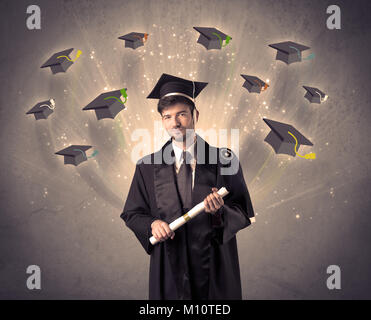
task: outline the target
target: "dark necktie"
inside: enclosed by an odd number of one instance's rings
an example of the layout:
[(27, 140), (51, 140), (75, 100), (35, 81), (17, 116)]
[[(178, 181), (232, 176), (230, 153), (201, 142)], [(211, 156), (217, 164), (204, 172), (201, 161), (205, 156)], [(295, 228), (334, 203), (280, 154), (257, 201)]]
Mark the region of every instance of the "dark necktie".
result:
[(185, 212), (191, 209), (192, 205), (192, 174), (191, 161), (192, 157), (190, 153), (186, 151), (183, 151), (182, 156), (183, 161), (179, 170), (177, 177), (178, 188), (181, 198), (183, 206)]

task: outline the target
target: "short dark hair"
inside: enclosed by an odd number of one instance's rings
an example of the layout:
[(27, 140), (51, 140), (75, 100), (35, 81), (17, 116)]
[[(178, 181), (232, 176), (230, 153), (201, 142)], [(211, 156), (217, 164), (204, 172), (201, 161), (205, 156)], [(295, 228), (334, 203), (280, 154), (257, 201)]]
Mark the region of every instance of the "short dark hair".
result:
[(175, 95), (173, 96), (171, 96), (165, 97), (159, 100), (158, 105), (158, 111), (162, 116), (162, 111), (166, 108), (174, 105), (178, 103), (181, 103), (186, 105), (189, 106), (190, 111), (193, 117), (193, 110), (196, 108), (194, 102), (191, 100), (183, 96)]

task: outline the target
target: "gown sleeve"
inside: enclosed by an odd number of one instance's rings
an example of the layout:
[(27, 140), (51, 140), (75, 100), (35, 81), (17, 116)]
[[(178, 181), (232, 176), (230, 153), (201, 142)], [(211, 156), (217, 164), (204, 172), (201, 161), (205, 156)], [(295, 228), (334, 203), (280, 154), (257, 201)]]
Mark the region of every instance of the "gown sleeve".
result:
[(212, 219), (213, 233), (213, 237), (217, 244), (222, 244), (226, 243), (235, 236), (238, 231), (250, 225), (251, 223), (250, 218), (254, 217), (254, 212), (250, 197), (244, 178), (240, 163), (238, 161), (238, 172), (232, 175), (226, 175), (220, 176), (222, 182), (220, 183), (219, 187), (225, 186), (229, 192), (229, 194), (225, 199), (224, 204), (218, 211)]
[(127, 227), (132, 230), (148, 255), (152, 253), (153, 246), (148, 239), (152, 236), (151, 227), (151, 223), (158, 218), (152, 216), (150, 213), (149, 199), (147, 191), (145, 187), (144, 181), (139, 164), (137, 164), (126, 202), (122, 213), (120, 216), (125, 222)]

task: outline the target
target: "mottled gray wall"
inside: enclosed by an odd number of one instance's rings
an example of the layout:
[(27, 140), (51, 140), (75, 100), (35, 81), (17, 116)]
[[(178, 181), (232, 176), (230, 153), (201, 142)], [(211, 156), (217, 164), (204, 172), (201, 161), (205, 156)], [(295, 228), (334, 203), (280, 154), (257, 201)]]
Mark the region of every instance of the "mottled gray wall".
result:
[[(238, 233), (239, 252), (244, 299), (323, 299), (370, 298), (371, 227), (370, 208), (370, 60), (370, 1), (289, 1), (263, 0), (217, 1), (213, 0), (57, 1), (36, 1), (41, 8), (42, 30), (31, 31), (26, 28), (26, 7), (33, 1), (1, 1), (1, 48), (0, 55), (1, 74), (0, 115), (1, 163), (0, 180), (0, 298), (49, 299), (147, 299), (149, 258), (133, 235), (119, 218), (134, 170), (130, 155), (135, 143), (130, 140), (134, 128), (147, 128), (153, 133), (155, 120), (159, 120), (155, 102), (144, 99), (163, 72), (210, 82), (196, 102), (201, 113), (198, 128), (237, 128), (241, 129), (239, 155), (257, 215), (256, 224)], [(317, 152), (317, 159), (312, 161), (274, 154), (268, 144), (263, 141), (269, 130), (262, 117), (293, 124), (315, 144), (300, 150)], [(128, 87), (128, 109), (112, 119), (97, 121), (93, 112), (80, 110), (104, 90), (120, 89)], [(290, 40), (310, 46), (316, 58), (289, 66), (275, 59), (275, 52), (267, 44)], [(93, 144), (100, 154), (76, 167), (63, 165), (63, 159), (53, 153), (70, 144)], [(50, 71), (39, 67), (54, 53), (71, 47), (82, 50), (83, 54), (65, 74), (52, 75)], [(196, 42), (198, 35), (193, 26), (215, 26), (234, 39), (222, 50), (208, 51)], [(240, 73), (254, 74), (270, 80), (270, 88), (260, 95), (250, 94), (243, 88)], [(57, 107), (49, 119), (37, 121), (26, 113), (35, 103), (54, 97)], [(148, 42), (138, 50), (125, 49), (118, 37), (132, 31), (149, 32)], [(42, 272), (42, 290), (35, 292), (26, 289), (26, 267), (32, 264), (40, 265)], [(329, 291), (326, 286), (326, 267), (332, 264), (340, 265), (342, 272), (342, 290)], [(326, 29), (326, 7), (337, 3), (342, 11), (342, 30)], [(316, 86), (328, 94), (329, 98), (324, 104), (314, 105), (305, 100), (302, 85)]]

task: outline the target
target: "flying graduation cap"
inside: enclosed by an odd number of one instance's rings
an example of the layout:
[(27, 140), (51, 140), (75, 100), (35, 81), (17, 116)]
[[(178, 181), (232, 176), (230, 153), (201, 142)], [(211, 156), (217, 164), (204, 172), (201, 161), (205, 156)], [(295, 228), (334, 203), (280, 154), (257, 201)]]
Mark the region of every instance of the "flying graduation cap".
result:
[(328, 96), (323, 92), (317, 88), (305, 86), (302, 87), (307, 91), (304, 97), (311, 103), (317, 103), (319, 104), (327, 100)]
[[(301, 62), (302, 60), (302, 56), (301, 52), (311, 48), (291, 41), (285, 41), (287, 42), (283, 42), (274, 44), (270, 44), (269, 46), (277, 50), (276, 60), (280, 60), (284, 62), (289, 65), (290, 64), (296, 62)], [(306, 60), (310, 57), (306, 58), (304, 59)], [(313, 55), (313, 53), (311, 57), (315, 56)]]
[(125, 35), (118, 38), (118, 39), (125, 40), (125, 47), (128, 47), (134, 49), (134, 50), (139, 47), (144, 45), (144, 43), (147, 39), (149, 34), (145, 33), (132, 32), (130, 33)]
[(241, 74), (241, 75), (245, 80), (243, 87), (245, 87), (249, 92), (260, 93), (268, 88), (269, 85), (262, 80), (255, 76)]
[(55, 153), (55, 154), (64, 156), (64, 164), (71, 164), (76, 166), (80, 164), (82, 162), (87, 161), (88, 158), (85, 152), (93, 146), (79, 145), (72, 145), (68, 147)]
[(180, 78), (178, 77), (167, 74), (162, 74), (162, 75), (151, 92), (147, 97), (149, 99), (159, 99), (170, 96), (177, 95), (183, 96), (193, 101), (194, 101), (201, 91), (206, 87), (208, 83), (204, 82), (197, 82)]
[[(215, 28), (205, 27), (194, 27), (194, 29), (200, 33), (200, 37), (198, 39), (197, 43), (199, 43), (204, 46), (207, 50), (214, 49), (220, 49), (228, 44), (229, 42), (232, 38)], [(223, 45), (223, 40), (226, 40), (225, 44)]]
[(126, 107), (120, 98), (124, 93), (126, 99), (126, 87), (124, 89), (107, 92), (101, 94), (97, 97), (85, 107), (84, 106), (83, 110), (94, 110), (96, 114), (98, 120), (105, 118), (109, 118), (114, 119), (117, 114), (122, 110), (127, 108)]
[(300, 145), (306, 145), (313, 146), (313, 144), (297, 130), (291, 125), (272, 120), (267, 119), (263, 119), (266, 124), (270, 127), (271, 131), (267, 136), (264, 141), (271, 145), (276, 153), (277, 154), (285, 154), (292, 155), (294, 158), (297, 154), (300, 157), (307, 159), (315, 159), (316, 155), (315, 153), (310, 153), (303, 156), (297, 153)]
[(53, 74), (59, 73), (62, 72), (66, 72), (67, 70), (73, 63), (69, 56), (74, 49), (72, 48), (66, 50), (58, 52), (52, 55), (41, 67), (42, 68), (50, 67)]
[(50, 100), (40, 102), (38, 103), (25, 114), (34, 114), (36, 120), (43, 119), (47, 119), (49, 115), (53, 113), (54, 111), (55, 106), (55, 102), (54, 99), (48, 99)]

